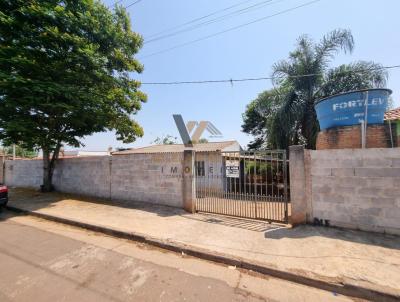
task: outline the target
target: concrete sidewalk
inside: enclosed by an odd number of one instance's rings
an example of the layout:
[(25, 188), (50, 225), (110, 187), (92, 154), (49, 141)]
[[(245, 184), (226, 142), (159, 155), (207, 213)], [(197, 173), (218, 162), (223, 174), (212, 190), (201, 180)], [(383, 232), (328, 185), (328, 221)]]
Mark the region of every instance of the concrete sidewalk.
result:
[(168, 207), (136, 203), (113, 202), (73, 196), (67, 194), (53, 193), (42, 194), (35, 191), (23, 189), (13, 189), (10, 193), (10, 201), (9, 206), (34, 213), (101, 227), (123, 233), (132, 233), (138, 236), (149, 237), (164, 243), (185, 247), (213, 255), (221, 255), (226, 258), (239, 259), (273, 271), (283, 272), (331, 284), (362, 288), (394, 296), (400, 297), (400, 237), (362, 232), (310, 226), (300, 226), (293, 229), (267, 223), (227, 217), (198, 214), (188, 214), (182, 210)]

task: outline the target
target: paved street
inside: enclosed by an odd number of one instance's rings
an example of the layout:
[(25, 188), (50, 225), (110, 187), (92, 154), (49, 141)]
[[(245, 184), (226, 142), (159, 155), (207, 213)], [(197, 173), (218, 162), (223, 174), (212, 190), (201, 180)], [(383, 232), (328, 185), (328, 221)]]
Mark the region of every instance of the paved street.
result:
[(273, 278), (254, 276), (236, 269), (148, 247), (144, 245), (98, 234), (88, 231), (27, 216), (17, 216), (5, 211), (0, 216), (0, 265), (1, 269), (0, 284), (0, 301), (75, 301), (351, 301), (346, 297)]
[(151, 204), (105, 200), (55, 192), (43, 194), (34, 190), (17, 188), (11, 190), (9, 205), (21, 209), (32, 212), (129, 233), (137, 234), (171, 244), (184, 245), (195, 250), (200, 249), (212, 254), (219, 254), (228, 257), (244, 259), (250, 263), (258, 263), (266, 267), (335, 284), (347, 284), (351, 286), (359, 286), (400, 295), (400, 238), (396, 236), (330, 228), (318, 227), (307, 225), (290, 228), (264, 222), (219, 215), (189, 214), (182, 209)]

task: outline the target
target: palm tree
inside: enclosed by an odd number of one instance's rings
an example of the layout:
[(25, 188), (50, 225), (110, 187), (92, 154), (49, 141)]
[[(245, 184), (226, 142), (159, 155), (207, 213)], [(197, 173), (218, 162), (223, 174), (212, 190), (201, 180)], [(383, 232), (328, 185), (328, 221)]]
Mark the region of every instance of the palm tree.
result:
[[(349, 30), (338, 29), (331, 32), (323, 37), (319, 43), (315, 43), (307, 36), (301, 36), (298, 40), (296, 49), (289, 54), (289, 59), (278, 62), (273, 67), (273, 83), (276, 87), (269, 91), (269, 98), (265, 98), (261, 103), (270, 103), (279, 104), (269, 116), (264, 116), (264, 132), (260, 131), (256, 141), (260, 147), (260, 140), (264, 140), (266, 147), (286, 148), (291, 144), (304, 143), (308, 149), (315, 149), (317, 135), (319, 130), (319, 126), (314, 107), (316, 101), (322, 97), (352, 90), (386, 86), (387, 74), (381, 65), (371, 62), (360, 61), (350, 64), (345, 64), (335, 68), (328, 67), (337, 52), (351, 53), (354, 47), (354, 38)], [(250, 125), (249, 120), (255, 109), (260, 110), (260, 106), (248, 106), (244, 116), (243, 131), (250, 133), (246, 127)], [(260, 103), (260, 97), (253, 102)]]

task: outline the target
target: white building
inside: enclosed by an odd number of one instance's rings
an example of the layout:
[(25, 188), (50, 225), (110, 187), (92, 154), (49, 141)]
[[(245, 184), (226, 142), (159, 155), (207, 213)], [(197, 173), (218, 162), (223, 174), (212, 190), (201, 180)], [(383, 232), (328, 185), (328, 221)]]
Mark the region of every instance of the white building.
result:
[(75, 150), (72, 150), (68, 151), (60, 151), (60, 157), (78, 157), (97, 156), (110, 156), (111, 152), (107, 151), (93, 151)]

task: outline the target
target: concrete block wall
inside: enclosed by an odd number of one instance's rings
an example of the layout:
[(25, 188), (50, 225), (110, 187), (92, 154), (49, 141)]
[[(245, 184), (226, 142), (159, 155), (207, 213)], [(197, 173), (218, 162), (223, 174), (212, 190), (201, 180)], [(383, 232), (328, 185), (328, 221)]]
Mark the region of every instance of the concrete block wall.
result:
[(84, 195), (105, 198), (110, 198), (110, 180), (111, 158), (107, 156), (100, 157), (88, 157), (74, 158), (60, 159), (57, 163), (53, 178), (53, 185), (57, 191)]
[[(57, 191), (118, 200), (146, 202), (178, 207), (183, 207), (183, 153), (159, 153), (155, 154), (137, 154), (96, 157), (85, 157), (61, 159), (57, 162), (53, 179), (53, 185)], [(42, 183), (43, 165), (42, 160), (6, 160), (5, 165), (5, 183), (12, 187), (29, 187), (38, 189)]]
[(378, 148), (374, 149), (353, 149), (309, 151), (309, 162), (305, 164), (310, 166), (310, 177), (308, 198), (311, 202), (311, 212), (308, 216), (312, 219), (316, 218), (330, 221), (330, 225), (364, 230), (400, 234), (400, 148)]
[(42, 183), (43, 175), (43, 165), (42, 160), (6, 160), (4, 167), (4, 181), (6, 185), (11, 186), (18, 187), (22, 187), (39, 188)]
[(112, 198), (123, 200), (134, 200), (171, 206), (178, 207), (183, 207), (183, 153), (159, 153), (155, 154), (141, 154), (119, 155), (113, 156), (112, 169), (112, 181), (111, 192)]

